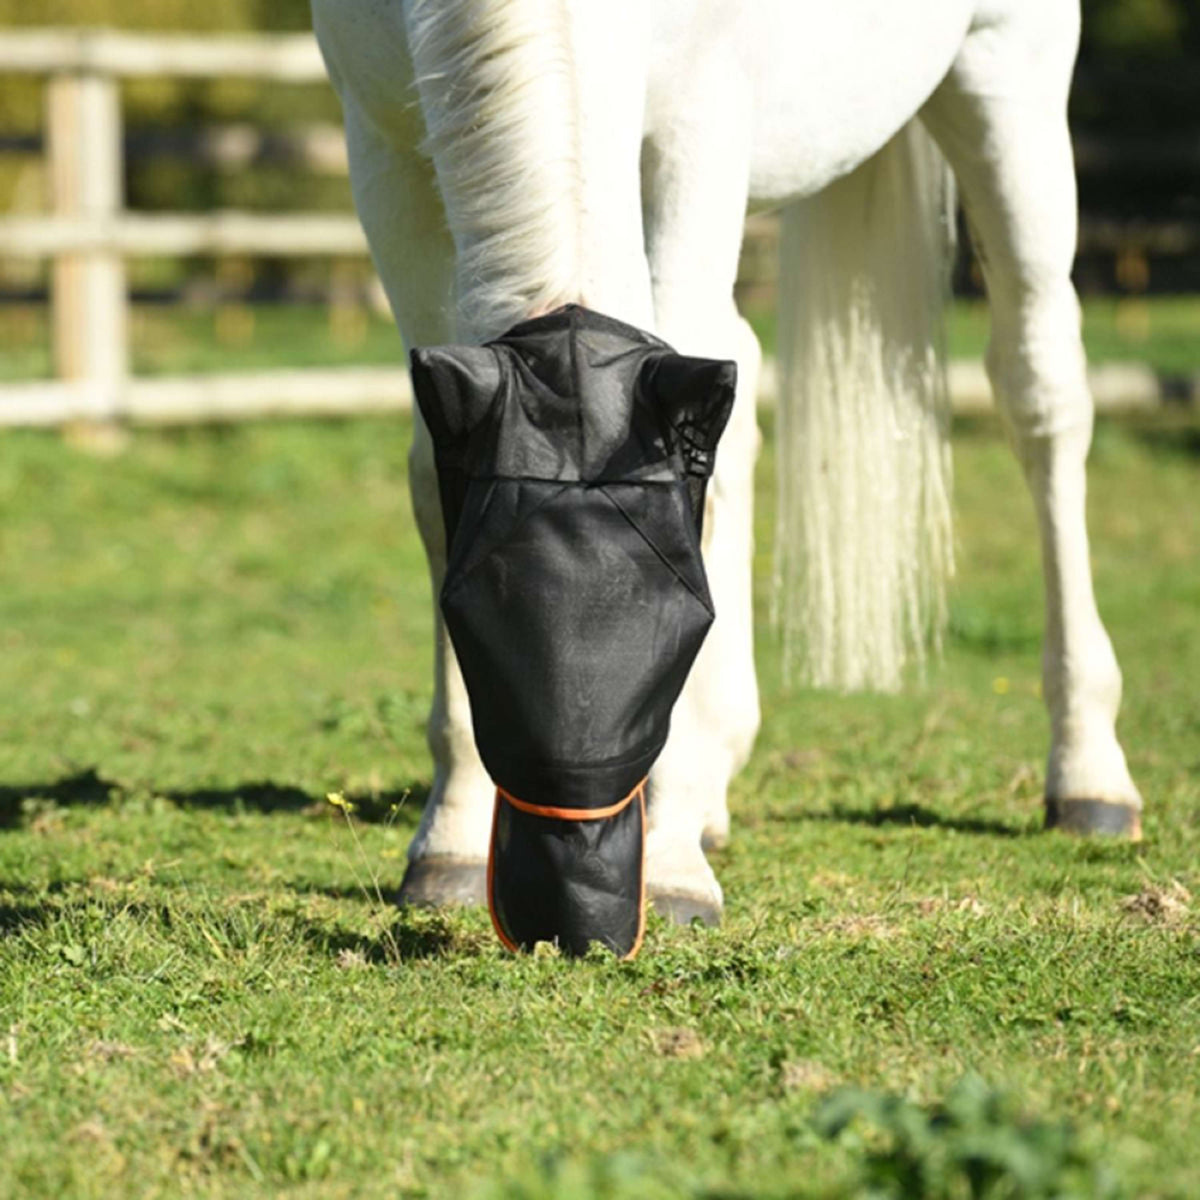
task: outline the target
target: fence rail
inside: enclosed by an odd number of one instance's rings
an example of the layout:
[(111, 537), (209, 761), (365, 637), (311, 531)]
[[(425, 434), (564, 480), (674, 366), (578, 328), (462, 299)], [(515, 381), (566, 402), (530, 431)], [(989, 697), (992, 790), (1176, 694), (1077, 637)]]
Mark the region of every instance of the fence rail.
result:
[(196, 78), (235, 77), (259, 78), (278, 82), (311, 83), (325, 81), (325, 70), (314, 38), (308, 34), (183, 35), (130, 33), (112, 30), (79, 28), (5, 32), (0, 38), (0, 71), (48, 76), (63, 74), (92, 74), (111, 78), (161, 76)]
[(259, 254), (277, 256), (335, 255), (342, 256), (366, 254), (366, 242), (357, 218), (345, 214), (265, 214), (234, 211), (222, 211), (191, 215), (144, 215), (126, 214), (115, 218), (91, 217), (10, 218), (0, 221), (0, 255), (40, 258), (71, 254), (118, 253), (124, 257), (167, 255), (228, 254)]
[(129, 372), (126, 258), (151, 255), (266, 254), (277, 256), (363, 256), (368, 248), (357, 220), (350, 214), (273, 214), (221, 211), (199, 214), (143, 214), (123, 208), (123, 132), (119, 79), (138, 76), (209, 77), (240, 76), (292, 83), (323, 83), (326, 74), (314, 39), (309, 35), (145, 35), (102, 30), (45, 30), (0, 33), (0, 71), (46, 76), (45, 135), (53, 210), (48, 216), (0, 218), (0, 255), (51, 260), (55, 380), (0, 385), (0, 424), (55, 425), (77, 420), (127, 419), (152, 422), (228, 419), (279, 413), (329, 413), (404, 408), (412, 401), (404, 369), (312, 368), (235, 374), (137, 378)]
[[(77, 420), (198, 421), (283, 413), (308, 414), (403, 409), (412, 403), (407, 373), (399, 368), (311, 368), (235, 374), (137, 378), (129, 370), (127, 258), (143, 255), (240, 254), (362, 256), (366, 239), (350, 214), (214, 212), (199, 214), (151, 214), (126, 211), (123, 194), (124, 137), (119, 80), (130, 77), (249, 77), (284, 83), (317, 84), (326, 79), (316, 42), (309, 34), (156, 35), (85, 29), (0, 31), (0, 71), (45, 77), (45, 137), (33, 143), (47, 156), (53, 209), (47, 217), (0, 217), (0, 256), (51, 259), (55, 380), (0, 385), (0, 424), (55, 425)], [(328, 128), (267, 135), (240, 125), (202, 134), (197, 145), (213, 158), (245, 163), (261, 153), (285, 154), (312, 171), (345, 170), (344, 149), (338, 132)], [(1092, 376), (1099, 404), (1156, 404), (1161, 390), (1152, 372), (1136, 365)], [(980, 365), (955, 363), (949, 381), (957, 407), (973, 410), (991, 403)], [(1147, 229), (1143, 241), (1173, 252), (1194, 250), (1199, 236), (1195, 226), (1177, 223), (1166, 229)], [(749, 219), (746, 231), (760, 261), (773, 260), (775, 221), (758, 215)], [(1124, 231), (1084, 225), (1083, 235), (1117, 243)], [(774, 370), (764, 372), (763, 398), (773, 394)]]

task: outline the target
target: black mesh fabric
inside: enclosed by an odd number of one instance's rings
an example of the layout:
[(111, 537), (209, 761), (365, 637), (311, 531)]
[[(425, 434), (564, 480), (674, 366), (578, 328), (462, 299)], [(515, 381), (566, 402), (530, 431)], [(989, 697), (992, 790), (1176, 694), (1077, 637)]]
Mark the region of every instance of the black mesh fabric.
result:
[[(513, 946), (551, 939), (577, 953), (597, 939), (621, 954), (633, 949), (644, 903), (641, 867), (645, 796), (637, 791), (666, 740), (672, 708), (714, 615), (700, 552), (705, 486), (733, 400), (736, 372), (734, 363), (682, 357), (652, 335), (580, 307), (569, 306), (515, 327), (484, 347), (449, 346), (412, 351), (415, 396), (434, 441), (449, 556), (440, 605), (470, 694), (476, 744), (498, 791), (489, 891), (498, 931)], [(606, 817), (598, 813), (636, 795), (636, 802)]]

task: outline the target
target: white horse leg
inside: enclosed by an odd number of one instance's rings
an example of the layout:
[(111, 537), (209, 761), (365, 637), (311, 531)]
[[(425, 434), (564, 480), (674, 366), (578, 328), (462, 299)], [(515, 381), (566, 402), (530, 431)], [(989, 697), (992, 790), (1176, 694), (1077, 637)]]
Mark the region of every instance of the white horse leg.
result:
[[(417, 831), (408, 850), (409, 864), (400, 891), (400, 902), (427, 905), (485, 903), (486, 866), (493, 788), (476, 751), (466, 688), (438, 604), (446, 563), (445, 537), (431, 438), (418, 412), (414, 412), (414, 433), (409, 455), (410, 490), (414, 513), (428, 560), (434, 616), (434, 691), (427, 727), (427, 739), (433, 761), (433, 779)], [(441, 344), (454, 340), (450, 301), (454, 257), (428, 160), (409, 150), (400, 151), (361, 131), (348, 137), (352, 160), (366, 166), (355, 180), (356, 204), (406, 346)]]
[[(453, 304), (454, 251), (429, 159), (415, 150), (423, 134), (420, 117), (404, 87), (412, 72), (399, 26), (377, 14), (364, 21), (361, 8), (339, 2), (314, 4), (317, 30), (330, 72), (342, 98), (355, 204), (403, 339), (408, 347), (454, 341)], [(446, 547), (431, 441), (419, 414), (414, 412), (414, 437), (409, 456), (410, 487), (414, 513), (429, 562), (435, 617), (434, 695), (426, 734), (435, 765), (432, 785), (417, 832), (409, 849), (409, 865), (401, 890), (401, 901), (420, 904), (481, 903), (485, 900), (486, 862), (493, 790), (474, 746), (467, 695), (437, 604), (445, 568)]]
[(649, 146), (646, 154), (647, 238), (658, 333), (682, 353), (738, 359), (738, 397), (719, 448), (706, 502), (704, 550), (716, 617), (672, 716), (671, 734), (651, 777), (646, 880), (658, 911), (683, 923), (697, 916), (711, 923), (719, 919), (723, 894), (703, 854), (702, 842), (719, 844), (728, 834), (726, 791), (729, 780), (748, 758), (760, 720), (753, 655), (751, 579), (753, 472), (759, 437), (754, 412), (760, 351), (751, 329), (737, 314), (732, 298), (745, 211), (748, 169), (744, 159), (748, 137), (737, 102), (713, 88), (703, 108), (690, 108), (687, 127), (672, 126), (672, 139), (664, 147)]
[(1092, 432), (1093, 406), (1087, 383), (1077, 298), (1069, 277), (1077, 234), (1075, 186), (1065, 106), (1078, 29), (1070, 14), (1046, 10), (1038, 29), (1000, 25), (968, 38), (957, 62), (922, 114), (955, 169), (984, 264), (993, 321), (986, 365), (1033, 497), (1041, 530), (1047, 615), (1042, 679), (1052, 730), (1046, 782), (1047, 823), (1079, 832), (1105, 832), (1139, 837), (1141, 801), (1113, 729), (1121, 695), (1121, 672), (1094, 600), (1085, 519), (1085, 460)]

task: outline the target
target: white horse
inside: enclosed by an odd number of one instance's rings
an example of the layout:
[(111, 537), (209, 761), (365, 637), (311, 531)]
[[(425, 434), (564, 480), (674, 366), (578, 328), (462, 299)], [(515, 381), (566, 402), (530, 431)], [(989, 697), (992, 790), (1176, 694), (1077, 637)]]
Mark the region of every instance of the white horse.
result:
[[(777, 205), (782, 215), (779, 571), (788, 641), (810, 681), (839, 687), (894, 686), (942, 620), (950, 551), (945, 399), (937, 358), (937, 315), (949, 242), (953, 169), (985, 268), (992, 321), (987, 370), (1038, 511), (1045, 573), (1044, 691), (1052, 730), (1045, 789), (1048, 823), (1139, 836), (1141, 801), (1114, 732), (1122, 677), (1094, 601), (1085, 524), (1085, 460), (1093, 424), (1072, 269), (1077, 207), (1065, 105), (1078, 37), (1078, 0), (312, 0), (317, 34), (344, 111), (355, 200), (402, 336), (408, 346), (486, 340), (520, 320), (573, 300), (656, 333), (684, 353), (739, 360), (739, 394), (709, 494), (705, 548), (718, 617), (674, 714), (671, 737), (652, 775), (646, 877), (659, 909), (679, 919), (719, 917), (722, 897), (701, 842), (726, 836), (726, 784), (747, 758), (760, 720), (751, 648), (751, 508), (759, 347), (731, 297), (747, 204)], [(493, 790), (475, 751), (464, 685), (439, 618), (429, 741), (436, 766), (431, 794), (410, 852), (403, 898), (428, 903), (482, 900)], [(446, 554), (428, 434), (418, 421), (411, 457), (412, 496), (437, 596)]]

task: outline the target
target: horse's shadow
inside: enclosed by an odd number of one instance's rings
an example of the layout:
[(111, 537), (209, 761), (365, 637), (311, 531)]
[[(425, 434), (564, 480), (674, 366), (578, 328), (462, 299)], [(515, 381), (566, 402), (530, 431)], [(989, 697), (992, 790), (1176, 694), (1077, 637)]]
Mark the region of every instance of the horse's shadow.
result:
[(400, 908), (388, 926), (377, 934), (356, 933), (341, 926), (329, 926), (308, 920), (301, 925), (301, 938), (308, 948), (319, 955), (333, 958), (344, 966), (351, 955), (361, 964), (376, 966), (396, 966), (402, 963), (476, 952), (485, 944), (472, 937), (464, 937), (446, 914), (428, 914), (419, 919), (408, 909)]
[[(394, 965), (398, 962), (432, 958), (463, 949), (462, 934), (450, 921), (401, 909), (387, 928), (371, 936), (295, 915), (299, 939), (315, 953), (373, 965)], [(183, 809), (274, 814), (315, 815), (324, 812), (342, 818), (320, 795), (300, 787), (267, 780), (220, 787), (149, 789), (153, 795)], [(51, 781), (0, 785), (0, 829), (18, 829), (45, 807), (85, 807), (120, 806), (130, 791), (92, 767)], [(16, 881), (0, 882), (11, 898), (0, 904), (0, 939), (12, 935), (16, 930), (43, 926), (57, 919), (76, 901), (68, 894), (85, 880), (58, 880), (37, 889)], [(369, 792), (346, 791), (343, 796), (356, 821), (414, 826), (429, 795), (428, 781), (415, 781), (412, 785)], [(355, 899), (375, 905), (396, 905), (398, 886), (335, 886), (298, 882), (289, 885), (296, 894), (319, 894), (337, 900)]]
[[(315, 813), (325, 807), (324, 797), (298, 786), (259, 780), (220, 788), (170, 789), (153, 793), (182, 808), (269, 813)], [(794, 814), (798, 819), (873, 826), (899, 825), (917, 828), (939, 828), (958, 832), (1001, 837), (1023, 837), (1032, 832), (1026, 826), (989, 818), (952, 816), (916, 803), (864, 809), (839, 803), (827, 810)], [(126, 789), (90, 768), (51, 782), (0, 786), (0, 829), (19, 827), (25, 818), (28, 800), (41, 801), (60, 807), (97, 806), (120, 801)], [(356, 819), (371, 823), (394, 823), (405, 827), (414, 825), (430, 794), (428, 781), (415, 781), (409, 785), (372, 792), (346, 792), (345, 797)]]
[[(13, 899), (0, 903), (0, 941), (22, 929), (43, 927), (51, 922), (61, 910), (59, 905), (43, 899)], [(5, 892), (17, 896), (33, 896), (33, 889), (20, 884), (8, 883), (2, 885)]]
[[(456, 926), (450, 913), (415, 912), (401, 907), (386, 927), (373, 934), (355, 932), (339, 924), (319, 921), (297, 912), (289, 918), (298, 940), (310, 952), (322, 958), (335, 960), (341, 966), (396, 966), (402, 963), (480, 951), (487, 942)], [(72, 908), (91, 908), (96, 899), (86, 880), (60, 880), (40, 889), (15, 882), (3, 885), (12, 898), (0, 904), (0, 944), (19, 933), (43, 929), (70, 916)], [(120, 898), (121, 911), (147, 921), (163, 921), (168, 908), (163, 902)], [(302, 893), (319, 893), (338, 898), (356, 898), (378, 903), (378, 896), (368, 896), (360, 890), (293, 885), (293, 890)]]
[(989, 818), (951, 816), (916, 803), (908, 803), (893, 806), (861, 809), (842, 804), (834, 804), (828, 811), (799, 813), (799, 819), (879, 827), (893, 825), (924, 829), (933, 828), (963, 833), (1006, 838), (1026, 837), (1031, 831), (1026, 827)]
[[(185, 809), (225, 810), (232, 813), (250, 811), (269, 814), (319, 812), (325, 805), (324, 796), (294, 785), (258, 780), (222, 787), (150, 789), (153, 795)], [(45, 782), (0, 785), (0, 829), (19, 827), (27, 817), (31, 803), (62, 807), (100, 806), (119, 802), (128, 793), (122, 785), (101, 775), (94, 766), (59, 779)], [(408, 785), (376, 791), (347, 791), (344, 796), (356, 819), (372, 823), (414, 824), (429, 795), (428, 781), (416, 781)]]
[(9, 785), (0, 785), (0, 828), (14, 828), (22, 824), (28, 802), (32, 801), (52, 804), (57, 807), (98, 806), (108, 803), (115, 786), (97, 773), (93, 767), (52, 782)]

